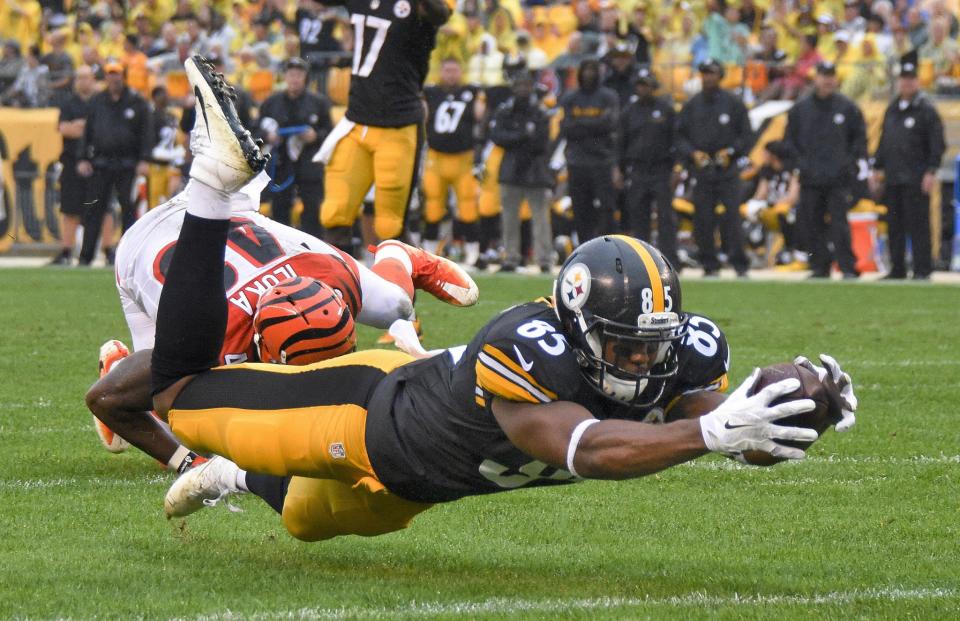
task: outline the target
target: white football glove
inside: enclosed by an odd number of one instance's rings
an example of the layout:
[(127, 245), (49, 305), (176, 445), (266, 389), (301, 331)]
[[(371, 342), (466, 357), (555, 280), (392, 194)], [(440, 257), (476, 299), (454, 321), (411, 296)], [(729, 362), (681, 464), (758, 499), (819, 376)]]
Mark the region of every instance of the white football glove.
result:
[(774, 440), (787, 440), (811, 442), (819, 437), (815, 430), (805, 428), (777, 425), (772, 422), (793, 415), (811, 411), (816, 407), (812, 399), (799, 399), (772, 406), (771, 402), (800, 388), (799, 380), (792, 378), (783, 380), (765, 387), (752, 396), (747, 395), (759, 376), (760, 370), (756, 368), (751, 374), (723, 404), (699, 419), (704, 442), (709, 450), (739, 459), (744, 451), (759, 450), (778, 458), (801, 459), (805, 456), (804, 450), (779, 444)]
[(852, 381), (848, 373), (843, 372), (838, 362), (832, 357), (826, 354), (821, 354), (819, 358), (824, 367), (819, 367), (813, 364), (810, 360), (803, 356), (795, 357), (794, 363), (816, 373), (821, 382), (829, 375), (840, 391), (840, 396), (842, 400), (842, 418), (834, 427), (839, 432), (845, 432), (854, 426), (856, 422), (855, 414), (858, 404), (858, 400), (854, 393)]

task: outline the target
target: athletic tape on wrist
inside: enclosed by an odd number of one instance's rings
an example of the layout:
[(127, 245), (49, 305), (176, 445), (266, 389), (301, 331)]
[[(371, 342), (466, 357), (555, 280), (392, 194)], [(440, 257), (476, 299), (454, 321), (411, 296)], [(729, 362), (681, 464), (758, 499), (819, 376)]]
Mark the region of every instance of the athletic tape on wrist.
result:
[(575, 427), (571, 435), (567, 450), (566, 462), (567, 470), (575, 477), (580, 478), (580, 476), (576, 471), (574, 465), (574, 458), (581, 438), (587, 428), (596, 423), (600, 422), (599, 419), (590, 418), (582, 421)]

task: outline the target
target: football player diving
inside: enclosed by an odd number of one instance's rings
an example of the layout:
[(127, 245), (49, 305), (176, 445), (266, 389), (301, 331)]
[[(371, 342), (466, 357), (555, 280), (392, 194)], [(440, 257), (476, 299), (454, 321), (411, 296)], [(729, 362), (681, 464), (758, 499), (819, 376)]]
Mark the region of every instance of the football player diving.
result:
[[(479, 295), (474, 281), (457, 264), (397, 241), (384, 242), (378, 249), (371, 270), (356, 262), (352, 257), (307, 234), (258, 214), (260, 193), (267, 180), (263, 174), (230, 194), (231, 224), (222, 270), (229, 311), (219, 363), (230, 364), (247, 360), (302, 365), (353, 351), (355, 344), (354, 321), (381, 328), (412, 315), (414, 290), (423, 289), (445, 302), (459, 306), (472, 305)], [(87, 402), (94, 415), (94, 425), (108, 450), (123, 450), (129, 442), (179, 473), (201, 460), (178, 441), (150, 412), (150, 351), (154, 343), (158, 303), (188, 205), (202, 189), (194, 179), (182, 193), (146, 214), (124, 236), (117, 252), (116, 279), (122, 305), (136, 352), (131, 357), (122, 342), (110, 340), (100, 350), (101, 379), (88, 391)], [(210, 141), (202, 124), (193, 131), (192, 141)], [(190, 60), (192, 72), (210, 70), (201, 60)], [(206, 161), (197, 163), (199, 176)]]
[[(554, 286), (555, 303), (547, 299), (515, 306), (497, 315), (466, 345), (417, 361), (403, 352), (377, 350), (353, 353), (302, 367), (255, 364), (218, 366), (227, 314), (221, 271), (230, 228), (228, 192), (244, 183), (263, 165), (259, 150), (245, 132), (231, 130), (232, 109), (219, 81), (206, 74), (190, 73), (202, 94), (214, 142), (194, 146), (196, 160), (214, 163), (192, 173), (205, 201), (190, 201), (160, 301), (152, 363), (153, 396), (157, 412), (192, 450), (218, 455), (181, 476), (168, 491), (164, 504), (168, 516), (184, 516), (240, 491), (253, 492), (280, 513), (287, 531), (308, 542), (350, 534), (373, 536), (405, 528), (416, 515), (441, 502), (524, 487), (567, 484), (583, 479), (622, 479), (647, 475), (714, 451), (734, 458), (754, 449), (780, 458), (801, 459), (805, 452), (782, 441), (815, 441), (817, 431), (775, 424), (778, 419), (814, 409), (813, 400), (798, 399), (772, 404), (800, 386), (795, 378), (777, 382), (750, 395), (757, 371), (725, 400), (696, 418), (684, 409), (686, 391), (720, 388), (726, 382), (727, 348), (721, 331), (703, 316), (682, 312), (680, 285), (675, 271), (651, 245), (625, 236), (605, 236), (582, 245), (564, 264)], [(856, 405), (849, 379), (838, 368), (847, 397), (843, 426), (853, 425)]]

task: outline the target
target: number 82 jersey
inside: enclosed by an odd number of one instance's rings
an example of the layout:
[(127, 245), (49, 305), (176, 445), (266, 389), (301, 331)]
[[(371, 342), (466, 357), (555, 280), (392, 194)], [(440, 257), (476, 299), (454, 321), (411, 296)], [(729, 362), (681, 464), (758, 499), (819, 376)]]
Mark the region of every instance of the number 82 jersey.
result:
[(380, 396), (392, 403), (379, 402), (368, 409), (367, 445), (374, 470), (389, 490), (414, 501), (439, 502), (522, 487), (562, 484), (576, 481), (569, 472), (533, 459), (513, 445), (498, 424), (491, 409), (494, 399), (532, 403), (570, 401), (581, 404), (596, 417), (660, 422), (671, 403), (685, 393), (697, 390), (725, 390), (730, 357), (723, 332), (710, 320), (700, 315), (688, 314), (690, 330), (681, 345), (678, 374), (669, 379), (660, 399), (650, 407), (631, 409), (602, 396), (583, 378), (577, 356), (566, 340), (551, 301), (544, 299), (508, 309), (489, 322), (466, 347), (453, 349), (449, 353), (402, 367), (385, 381), (395, 383)]

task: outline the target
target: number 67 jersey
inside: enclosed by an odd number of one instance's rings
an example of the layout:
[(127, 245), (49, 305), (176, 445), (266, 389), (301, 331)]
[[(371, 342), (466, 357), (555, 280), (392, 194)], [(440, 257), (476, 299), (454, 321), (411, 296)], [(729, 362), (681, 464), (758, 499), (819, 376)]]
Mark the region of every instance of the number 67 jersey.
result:
[[(225, 254), (224, 284), (228, 302), (228, 320), (221, 360), (225, 365), (256, 359), (253, 338), (253, 318), (260, 296), (285, 279), (306, 276), (322, 281), (339, 292), (355, 319), (361, 311), (362, 299), (359, 269), (353, 259), (331, 246), (311, 236), (271, 220), (249, 208), (250, 199), (242, 193), (231, 198), (233, 213)], [(187, 190), (149, 212), (124, 234), (117, 251), (116, 278), (122, 306), (136, 350), (153, 347), (158, 305), (166, 274), (175, 251), (189, 198), (189, 185)]]
[(601, 395), (583, 378), (577, 356), (567, 342), (551, 300), (543, 299), (506, 309), (487, 324), (467, 346), (405, 366), (386, 377), (368, 410), (367, 445), (373, 468), (388, 489), (408, 499), (425, 502), (446, 502), (463, 496), (497, 492), (521, 487), (570, 483), (576, 481), (569, 472), (532, 459), (513, 445), (501, 429), (490, 409), (494, 398), (531, 403), (570, 401), (582, 405), (596, 417), (660, 422), (671, 403), (685, 393), (698, 390), (725, 390), (730, 356), (724, 335), (712, 321), (700, 315), (687, 314), (689, 328), (680, 348), (678, 374), (668, 379), (661, 397), (647, 408), (628, 409)]

